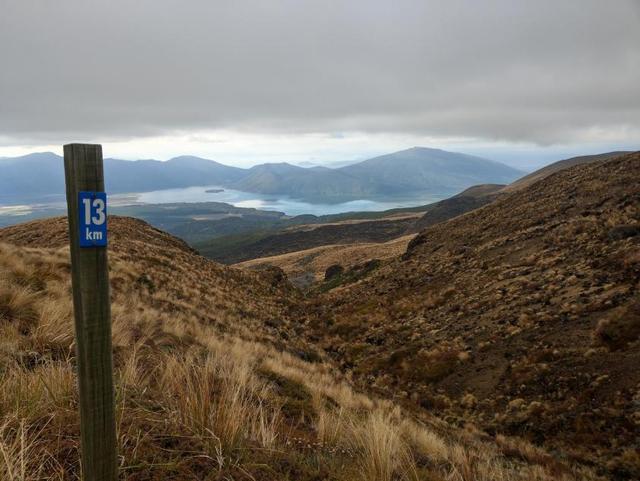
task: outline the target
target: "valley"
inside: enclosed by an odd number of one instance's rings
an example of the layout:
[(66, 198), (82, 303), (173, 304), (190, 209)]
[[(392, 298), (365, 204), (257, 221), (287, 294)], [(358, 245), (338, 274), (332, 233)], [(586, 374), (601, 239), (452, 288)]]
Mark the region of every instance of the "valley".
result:
[(260, 257), (235, 264), (236, 267), (261, 270), (272, 265), (283, 270), (294, 285), (302, 289), (307, 289), (328, 279), (326, 274), (328, 269), (333, 266), (339, 266), (337, 272), (340, 273), (371, 261), (385, 261), (399, 256), (405, 252), (408, 244), (415, 236), (410, 234), (385, 242), (374, 243), (358, 242), (351, 244), (330, 244), (268, 257)]
[[(253, 272), (222, 266), (199, 256), (181, 241), (136, 219), (109, 217), (114, 357), (120, 474), (130, 480), (192, 480), (214, 475), (221, 479), (292, 481), (375, 479), (454, 479), (462, 473), (484, 481), (499, 479), (552, 481), (560, 471), (568, 481), (601, 479), (591, 468), (553, 460), (545, 451), (525, 441), (504, 436), (491, 438), (474, 429), (461, 429), (432, 416), (427, 410), (401, 407), (399, 403), (361, 391), (354, 386), (350, 375), (314, 344), (297, 312), (305, 300), (276, 272)], [(0, 473), (6, 480), (18, 472), (28, 473), (29, 479), (66, 480), (79, 476), (79, 428), (66, 219), (56, 218), (0, 229), (0, 329), (2, 333), (0, 392)]]
[[(640, 274), (640, 154), (634, 153), (562, 168), (523, 187), (482, 186), (415, 211), (339, 216), (318, 224), (293, 225), (275, 233), (290, 250), (227, 267), (205, 258), (184, 242), (137, 219), (112, 215), (109, 220), (114, 343), (121, 469), (132, 480), (197, 479), (207, 473), (234, 479), (348, 480), (355, 479), (591, 480), (636, 479), (640, 474), (640, 458), (637, 451), (640, 344), (639, 284)], [(66, 219), (60, 217), (0, 228), (0, 322), (3, 365), (0, 438), (2, 449), (38, 460), (50, 479), (70, 479), (78, 469), (78, 435)], [(351, 232), (348, 242), (335, 244), (330, 238)], [(25, 440), (23, 445), (11, 444), (16, 432)], [(309, 247), (314, 238), (327, 242)]]

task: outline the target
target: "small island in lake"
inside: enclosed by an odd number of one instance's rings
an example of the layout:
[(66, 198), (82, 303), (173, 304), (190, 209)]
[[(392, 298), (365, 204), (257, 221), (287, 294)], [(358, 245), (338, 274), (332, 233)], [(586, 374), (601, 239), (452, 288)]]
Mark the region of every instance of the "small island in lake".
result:
[(224, 189), (209, 189), (205, 190), (205, 193), (219, 193), (224, 192)]

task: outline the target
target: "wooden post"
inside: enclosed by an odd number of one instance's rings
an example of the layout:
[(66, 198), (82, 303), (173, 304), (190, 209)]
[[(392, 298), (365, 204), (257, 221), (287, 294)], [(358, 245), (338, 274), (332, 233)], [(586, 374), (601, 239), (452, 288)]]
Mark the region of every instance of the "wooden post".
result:
[(72, 281), (75, 321), (75, 333), (80, 405), (82, 476), (85, 481), (117, 481), (115, 416), (108, 264), (106, 247), (80, 247), (79, 192), (104, 192), (102, 145), (70, 144), (64, 146), (64, 159), (72, 274)]

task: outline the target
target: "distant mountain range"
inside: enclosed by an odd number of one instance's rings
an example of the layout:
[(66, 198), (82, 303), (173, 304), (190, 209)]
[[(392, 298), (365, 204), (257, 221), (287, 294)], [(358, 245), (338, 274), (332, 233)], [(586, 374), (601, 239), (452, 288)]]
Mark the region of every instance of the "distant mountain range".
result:
[[(410, 149), (374, 158), (338, 168), (316, 167), (306, 168), (284, 163), (263, 164), (247, 169), (227, 166), (214, 161), (190, 156), (177, 157), (165, 162), (154, 160), (129, 161), (109, 158), (105, 160), (105, 179), (107, 191), (111, 193), (143, 192), (162, 189), (212, 185), (249, 192), (288, 196), (315, 202), (337, 202), (363, 198), (372, 199), (410, 193), (422, 193), (449, 195), (476, 184), (491, 183), (508, 183), (521, 176), (523, 172), (503, 164), (482, 158), (435, 149), (416, 147)], [(20, 157), (0, 159), (0, 203), (41, 202), (62, 195), (64, 190), (63, 158), (52, 153), (36, 153)]]

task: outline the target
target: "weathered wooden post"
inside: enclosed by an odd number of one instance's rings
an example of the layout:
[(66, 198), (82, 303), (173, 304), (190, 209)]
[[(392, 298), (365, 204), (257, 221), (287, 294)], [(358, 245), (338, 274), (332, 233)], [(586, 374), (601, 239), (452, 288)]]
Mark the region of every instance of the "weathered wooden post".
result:
[(113, 377), (110, 302), (107, 251), (107, 227), (106, 195), (104, 191), (102, 145), (70, 144), (64, 146), (64, 159), (72, 274), (72, 281), (75, 321), (75, 332), (80, 403), (82, 472), (84, 481), (117, 481), (115, 415)]

